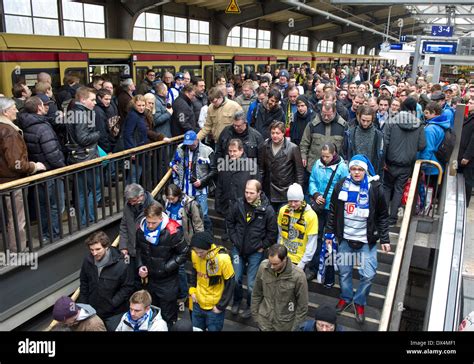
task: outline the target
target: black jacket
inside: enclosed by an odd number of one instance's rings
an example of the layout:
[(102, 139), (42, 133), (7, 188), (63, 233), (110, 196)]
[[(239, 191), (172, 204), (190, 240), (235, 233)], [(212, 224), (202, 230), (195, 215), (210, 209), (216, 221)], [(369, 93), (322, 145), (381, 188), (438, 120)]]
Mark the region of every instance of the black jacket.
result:
[[(249, 205), (244, 198), (239, 198), (236, 203), (232, 205), (230, 210), (226, 218), (226, 224), (230, 239), (233, 244), (241, 255), (249, 255), (254, 253), (258, 250), (262, 248), (266, 249), (277, 242), (278, 231), (276, 213), (265, 195), (262, 191), (261, 196), (261, 205), (255, 208)], [(248, 211), (251, 215), (250, 219), (247, 223), (247, 215)]]
[(182, 92), (180, 92), (179, 97), (174, 101), (173, 106), (173, 114), (171, 118), (171, 133), (173, 137), (178, 136), (183, 134), (189, 130), (199, 131), (197, 120), (195, 118), (192, 101)]
[(251, 126), (255, 128), (262, 136), (264, 140), (270, 137), (270, 132), (269, 127), (271, 123), (275, 120), (285, 122), (285, 116), (282, 108), (278, 105), (272, 110), (267, 110), (265, 103), (261, 103), (256, 107), (258, 108), (256, 112), (252, 117)]
[(94, 109), (95, 115), (96, 129), (100, 134), (100, 138), (97, 144), (107, 153), (111, 153), (114, 149), (118, 140), (118, 136), (114, 137), (111, 133), (109, 127), (109, 119), (119, 119), (117, 106), (111, 102), (109, 107), (105, 107), (100, 101), (97, 101), (97, 104)]
[(471, 114), (464, 122), (461, 137), (459, 152), (458, 156), (459, 164), (460, 166), (460, 162), (463, 158), (469, 160), (469, 163), (462, 168), (470, 167), (471, 169), (474, 165), (474, 114)]
[[(245, 193), (246, 182), (251, 179), (256, 179), (257, 169), (253, 175), (249, 170), (229, 170), (232, 168), (227, 168), (227, 170), (221, 170), (218, 172), (216, 193), (215, 194), (215, 210), (222, 215), (226, 215), (229, 211), (229, 207), (233, 205), (238, 198), (243, 198)], [(256, 167), (256, 160), (249, 160), (248, 158), (242, 157), (235, 164), (243, 163), (238, 166), (250, 166), (250, 162)], [(231, 167), (232, 160), (228, 159), (226, 165), (229, 163), (229, 167)]]
[(207, 106), (208, 104), (208, 98), (206, 94), (205, 93), (200, 96), (196, 95), (194, 100), (192, 102), (196, 125), (198, 125), (198, 123), (200, 112), (203, 106)]
[(35, 162), (41, 162), (45, 165), (47, 170), (63, 167), (66, 165), (59, 141), (52, 127), (48, 122), (46, 116), (27, 113), (20, 113), (18, 119), (19, 126), (23, 131), (23, 137), (27, 146), (29, 160)]
[(89, 253), (83, 262), (80, 274), (80, 295), (78, 299), (78, 303), (85, 303), (89, 304), (96, 309), (98, 315), (103, 319), (122, 313), (128, 310), (129, 306), (128, 300), (134, 289), (134, 283), (132, 273), (124, 259), (124, 257), (116, 247), (109, 247), (111, 255), (109, 263), (103, 267), (99, 277), (98, 270), (94, 263), (94, 257)]
[[(383, 187), (381, 183), (377, 181), (371, 181), (369, 191), (369, 214), (367, 224), (367, 239), (370, 245), (376, 244), (379, 239), (381, 243), (389, 243), (388, 209), (384, 195)], [(339, 199), (338, 197), (345, 179), (344, 178), (337, 182), (331, 197), (330, 207), (325, 228), (325, 233), (334, 233), (339, 244), (343, 238), (344, 222), (344, 214), (345, 202)]]
[(243, 133), (239, 134), (235, 131), (233, 125), (229, 125), (224, 128), (219, 137), (218, 143), (216, 145), (216, 150), (215, 154), (217, 159), (225, 157), (227, 155), (227, 151), (228, 145), (231, 139), (240, 139), (244, 145), (244, 149), (245, 155), (249, 158), (258, 158), (258, 147), (262, 144), (264, 140), (261, 134), (257, 130), (253, 128), (248, 125), (246, 129)]
[(298, 146), (300, 145), (306, 126), (314, 119), (315, 115), (314, 111), (308, 107), (306, 114), (302, 115), (298, 112), (295, 113), (293, 121), (290, 125), (290, 138), (291, 142), (292, 142)]
[[(336, 100), (336, 111), (339, 116), (341, 116), (347, 123), (349, 120), (349, 113), (347, 108), (342, 101), (338, 100)], [(322, 105), (321, 103), (317, 103), (317, 104), (313, 106), (315, 111), (318, 113), (321, 113), (321, 109)]]
[(268, 139), (260, 146), (258, 162), (259, 166), (260, 179), (263, 183), (263, 190), (271, 202), (281, 203), (287, 201), (287, 191), (289, 186), (295, 182), (303, 186), (304, 182), (304, 169), (300, 152), (299, 147), (284, 138), (283, 145), (277, 154), (273, 156), (272, 145), (272, 140)]
[(136, 234), (136, 249), (137, 267), (146, 266), (148, 270), (148, 276), (151, 281), (161, 280), (177, 276), (179, 266), (186, 262), (189, 248), (184, 238), (183, 233), (179, 231), (179, 227), (177, 223), (171, 220), (163, 212), (163, 219), (158, 245), (153, 245), (146, 240), (144, 234), (142, 227), (144, 222), (144, 218), (141, 222)]
[(87, 109), (82, 105), (76, 102), (70, 112), (73, 116), (73, 122), (68, 122), (67, 125), (69, 141), (74, 145), (76, 145), (75, 149), (76, 153), (69, 155), (69, 164), (77, 163), (93, 159), (98, 157), (98, 153), (97, 144), (101, 134), (95, 129), (95, 120), (92, 119), (93, 111)]

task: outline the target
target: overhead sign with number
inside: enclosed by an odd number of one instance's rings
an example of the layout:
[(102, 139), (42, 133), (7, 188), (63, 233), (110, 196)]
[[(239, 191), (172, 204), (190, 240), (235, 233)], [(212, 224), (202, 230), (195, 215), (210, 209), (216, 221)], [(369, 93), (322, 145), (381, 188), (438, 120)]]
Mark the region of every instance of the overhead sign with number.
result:
[(457, 47), (457, 43), (453, 42), (436, 42), (424, 41), (422, 47), (422, 53), (425, 54), (456, 54)]
[(432, 26), (431, 35), (435, 36), (452, 37), (454, 28), (453, 26), (444, 26), (440, 25), (442, 26)]

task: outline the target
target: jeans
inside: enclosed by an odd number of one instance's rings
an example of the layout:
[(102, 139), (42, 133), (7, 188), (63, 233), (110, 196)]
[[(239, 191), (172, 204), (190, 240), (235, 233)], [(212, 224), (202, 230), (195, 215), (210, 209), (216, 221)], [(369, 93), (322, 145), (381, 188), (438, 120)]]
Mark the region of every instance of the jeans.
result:
[(233, 247), (231, 252), (232, 256), (232, 262), (235, 274), (235, 278), (236, 284), (234, 291), (234, 303), (241, 303), (243, 296), (243, 291), (242, 286), (243, 276), (245, 268), (247, 268), (247, 306), (250, 307), (251, 302), (251, 298), (256, 276), (258, 269), (260, 264), (263, 259), (263, 252), (256, 252), (247, 256), (240, 255), (235, 247)]
[[(51, 180), (44, 183), (39, 190), (39, 201), (40, 211), (37, 212), (40, 214), (42, 232), (43, 238), (50, 238), (48, 223), (48, 217), (51, 216), (51, 226), (54, 238), (58, 237), (60, 232), (59, 225), (61, 223), (61, 215), (63, 212), (65, 207), (64, 194), (64, 184), (61, 179), (56, 180), (59, 200), (57, 201), (55, 183)], [(50, 209), (48, 212), (46, 196), (48, 195), (49, 205)]]
[(201, 208), (203, 215), (203, 219), (204, 227), (205, 231), (206, 231), (212, 234), (213, 230), (212, 229), (212, 223), (208, 215), (208, 203), (207, 199), (208, 195), (206, 194), (200, 194), (195, 196), (196, 200), (199, 204)]
[[(339, 271), (341, 291), (341, 298), (347, 302), (353, 302), (364, 307), (371, 288), (372, 281), (376, 274), (377, 264), (377, 249), (375, 243), (371, 248), (368, 244), (364, 244), (361, 248), (356, 250), (351, 248), (345, 239), (343, 239), (339, 245), (338, 257), (337, 258)], [(361, 262), (359, 272), (360, 279), (359, 286), (356, 292), (353, 291), (352, 276), (354, 261), (354, 257)]]
[(187, 297), (188, 295), (188, 286), (187, 275), (185, 269), (185, 264), (183, 264), (179, 266), (179, 293), (178, 298), (182, 299)]
[(85, 202), (87, 199), (88, 208), (88, 212), (89, 222), (91, 223), (95, 220), (94, 205), (93, 193), (95, 193), (96, 199), (96, 203), (100, 202), (102, 197), (100, 188), (97, 187), (100, 186), (100, 175), (99, 177), (100, 170), (96, 170), (95, 177), (95, 190), (93, 180), (94, 179), (92, 170), (88, 170), (84, 173), (80, 173), (78, 177), (79, 201), (79, 207), (81, 215), (81, 225), (86, 225), (86, 215)]
[[(131, 161), (130, 167), (127, 171), (127, 184), (130, 184), (135, 183), (140, 184), (140, 181), (142, 173), (142, 167), (139, 160), (140, 156), (136, 156), (137, 160)], [(129, 161), (125, 161), (125, 167), (127, 167), (127, 162)]]
[(212, 331), (222, 331), (224, 323), (225, 314), (225, 310), (218, 314), (216, 314), (210, 310), (205, 310), (201, 309), (198, 303), (193, 303), (192, 319), (193, 327), (197, 327), (203, 330)]

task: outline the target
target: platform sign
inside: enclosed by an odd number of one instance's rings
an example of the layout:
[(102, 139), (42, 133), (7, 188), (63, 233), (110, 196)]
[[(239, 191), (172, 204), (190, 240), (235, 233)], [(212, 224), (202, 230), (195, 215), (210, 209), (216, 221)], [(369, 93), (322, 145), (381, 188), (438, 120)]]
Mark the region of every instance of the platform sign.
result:
[(390, 49), (393, 50), (403, 50), (403, 44), (401, 43), (393, 43), (390, 45)]
[(452, 55), (456, 54), (457, 47), (457, 43), (455, 42), (438, 42), (424, 41), (423, 44), (422, 49), (422, 53), (425, 54), (441, 54)]
[(237, 0), (231, 0), (228, 6), (225, 11), (226, 14), (240, 14), (241, 12), (241, 11), (237, 3)]
[(454, 28), (453, 26), (444, 26), (440, 25), (442, 26), (432, 26), (431, 33), (432, 36), (451, 37), (452, 37)]

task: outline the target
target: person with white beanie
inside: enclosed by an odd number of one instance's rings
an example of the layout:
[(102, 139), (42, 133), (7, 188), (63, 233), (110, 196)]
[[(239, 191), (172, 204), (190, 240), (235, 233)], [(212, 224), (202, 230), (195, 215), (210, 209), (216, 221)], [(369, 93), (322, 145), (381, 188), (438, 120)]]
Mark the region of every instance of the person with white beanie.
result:
[(318, 218), (316, 214), (310, 206), (304, 199), (304, 193), (301, 185), (296, 182), (289, 186), (287, 193), (288, 203), (280, 208), (278, 216), (279, 243), (285, 245), (288, 251), (288, 256), (293, 264), (304, 270), (307, 263), (311, 262), (317, 247), (318, 231)]

